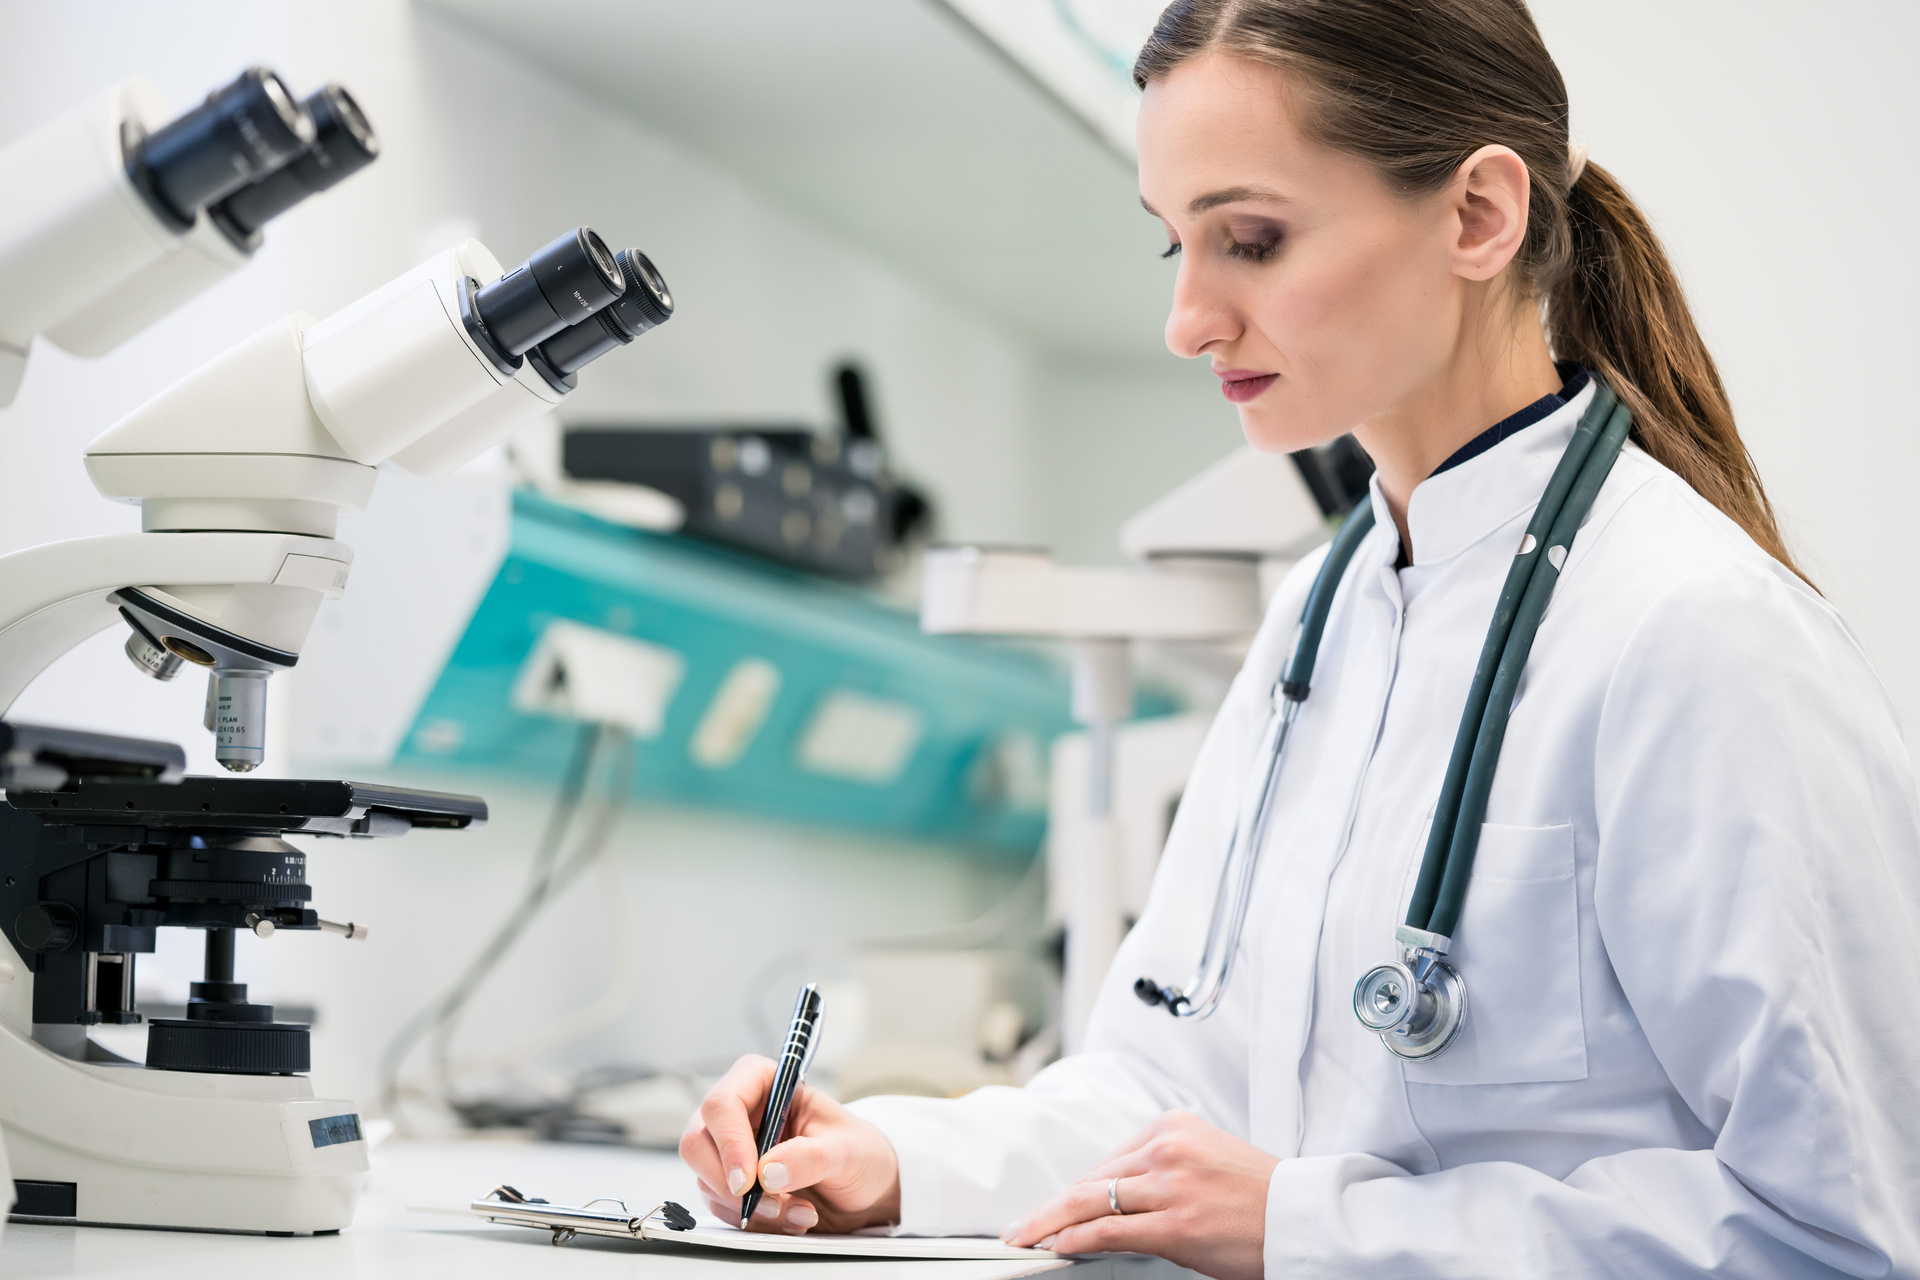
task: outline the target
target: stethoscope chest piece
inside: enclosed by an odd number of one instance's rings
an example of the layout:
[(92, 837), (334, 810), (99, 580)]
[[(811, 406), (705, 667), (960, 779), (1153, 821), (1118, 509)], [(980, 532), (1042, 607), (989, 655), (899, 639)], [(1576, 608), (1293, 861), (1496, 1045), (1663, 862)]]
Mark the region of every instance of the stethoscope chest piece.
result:
[(1376, 966), (1361, 976), (1354, 989), (1353, 1009), (1361, 1024), (1377, 1034), (1388, 1050), (1404, 1060), (1419, 1061), (1439, 1056), (1455, 1039), (1467, 1016), (1467, 989), (1463, 978), (1434, 951), (1425, 948), (1403, 949), (1403, 960)]

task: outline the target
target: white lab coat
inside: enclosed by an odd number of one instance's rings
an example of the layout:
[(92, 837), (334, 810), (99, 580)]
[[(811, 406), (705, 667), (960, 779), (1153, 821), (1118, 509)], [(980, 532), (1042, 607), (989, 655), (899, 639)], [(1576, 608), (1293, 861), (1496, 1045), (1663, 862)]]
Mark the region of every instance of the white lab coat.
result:
[(1182, 1108), (1281, 1157), (1268, 1189), (1265, 1250), (1268, 1276), (1920, 1275), (1920, 836), (1913, 772), (1890, 702), (1845, 620), (1677, 477), (1629, 445), (1577, 536), (1517, 696), (1452, 957), (1469, 986), (1470, 1013), (1457, 1042), (1436, 1061), (1403, 1064), (1355, 1021), (1352, 983), (1394, 947), (1472, 671), (1511, 556), (1592, 388), (1555, 414), (1416, 489), (1408, 510), (1416, 563), (1396, 573), (1397, 537), (1376, 487), (1378, 526), (1359, 549), (1340, 589), (1284, 773), (1233, 983), (1213, 1018), (1178, 1021), (1132, 997), (1137, 975), (1184, 983), (1196, 960), (1234, 816), (1256, 759), (1269, 696), (1319, 556), (1286, 579), (1200, 755), (1142, 918), (1126, 940), (1094, 1011), (1087, 1051), (1056, 1063), (1023, 1089), (988, 1088), (958, 1100), (875, 1098), (854, 1105), (887, 1133), (900, 1156), (903, 1232), (994, 1233), (1067, 1185), (1165, 1109)]

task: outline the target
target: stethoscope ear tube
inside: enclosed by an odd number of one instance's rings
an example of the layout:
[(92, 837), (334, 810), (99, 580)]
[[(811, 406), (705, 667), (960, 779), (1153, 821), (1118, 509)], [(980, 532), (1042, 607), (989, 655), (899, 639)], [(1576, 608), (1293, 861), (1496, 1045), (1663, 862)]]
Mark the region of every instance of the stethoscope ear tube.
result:
[(1238, 814), (1223, 865), (1200, 962), (1184, 988), (1163, 986), (1147, 975), (1135, 980), (1135, 997), (1150, 1006), (1163, 1004), (1174, 1017), (1207, 1017), (1219, 1006), (1242, 934), (1260, 847), (1264, 842), (1277, 790), (1276, 783), (1295, 717), (1308, 692), (1320, 642), (1337, 589), (1353, 556), (1375, 524), (1371, 503), (1357, 506), (1337, 532), (1309, 591), (1290, 659), (1273, 691), (1271, 712), (1261, 738), (1268, 753), (1250, 823), (1244, 806)]
[(1513, 701), (1536, 634), (1576, 534), (1603, 485), (1629, 433), (1632, 415), (1624, 404), (1614, 404), (1606, 426), (1549, 531), (1541, 557), (1516, 614), (1492, 687), (1486, 713), (1478, 730), (1434, 907), (1424, 928), (1434, 934), (1451, 938), (1463, 907), (1482, 824)]
[(1466, 1021), (1466, 981), (1441, 957), (1449, 948), (1465, 899), (1482, 824), (1511, 709), (1539, 627), (1573, 542), (1632, 428), (1630, 411), (1601, 383), (1553, 477), (1518, 552), (1496, 612), (1456, 740), (1406, 924), (1397, 931), (1403, 961), (1371, 968), (1356, 984), (1352, 1005), (1359, 1021), (1401, 1059), (1430, 1060), (1449, 1047)]
[(1475, 670), (1436, 807), (1428, 841), (1405, 921), (1408, 926), (1427, 931), (1439, 892), (1479, 732), (1516, 614), (1542, 554), (1551, 525), (1563, 507), (1616, 399), (1605, 383), (1597, 383), (1593, 402), (1583, 416), (1544, 491), (1509, 570)]

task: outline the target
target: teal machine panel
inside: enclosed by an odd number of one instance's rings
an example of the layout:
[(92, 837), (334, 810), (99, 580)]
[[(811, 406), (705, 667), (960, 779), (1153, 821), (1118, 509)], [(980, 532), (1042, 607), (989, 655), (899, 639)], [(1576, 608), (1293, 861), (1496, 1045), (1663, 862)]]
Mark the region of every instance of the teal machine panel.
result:
[[(658, 733), (639, 744), (634, 794), (770, 817), (938, 840), (1016, 859), (1033, 854), (1043, 837), (1046, 805), (1045, 764), (1050, 740), (1071, 727), (1066, 666), (1045, 653), (993, 641), (923, 635), (914, 616), (853, 587), (818, 579), (690, 540), (630, 530), (525, 492), (514, 498), (510, 550), (402, 744), (399, 760), (553, 782), (563, 773), (580, 729), (578, 721), (516, 709), (515, 690), (537, 645), (555, 621), (578, 624), (668, 650), (683, 664)], [(760, 663), (771, 665), (775, 692), (741, 750), (723, 763), (699, 763), (695, 743), (729, 677)], [(811, 750), (834, 708), (849, 708), (840, 726), (891, 741), (898, 761), (865, 777), (821, 765)]]

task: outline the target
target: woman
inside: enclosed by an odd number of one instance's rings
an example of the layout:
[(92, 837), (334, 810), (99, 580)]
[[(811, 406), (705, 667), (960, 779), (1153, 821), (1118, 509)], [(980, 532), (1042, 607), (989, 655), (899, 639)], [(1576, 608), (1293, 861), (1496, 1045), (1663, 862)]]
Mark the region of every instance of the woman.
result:
[[(995, 1234), (1068, 1252), (1151, 1252), (1217, 1277), (1603, 1274), (1910, 1275), (1920, 1261), (1920, 1108), (1917, 1104), (1920, 850), (1912, 772), (1895, 714), (1847, 625), (1795, 571), (1674, 274), (1645, 220), (1612, 176), (1568, 143), (1565, 87), (1520, 0), (1178, 0), (1138, 59), (1141, 194), (1181, 259), (1167, 341), (1181, 356), (1208, 357), (1256, 446), (1291, 451), (1353, 431), (1374, 459), (1373, 527), (1342, 579), (1285, 767), (1233, 984), (1211, 1018), (1175, 1020), (1130, 995), (1137, 974), (1184, 975), (1205, 932), (1222, 859), (1317, 556), (1284, 583), (1198, 761), (1147, 908), (1109, 977), (1082, 1052), (1018, 1089), (987, 1089), (958, 1100), (872, 1098), (847, 1108), (803, 1092), (788, 1139), (757, 1162), (751, 1138), (771, 1064), (745, 1058), (709, 1097), (680, 1148), (723, 1217), (758, 1175), (763, 1229)], [(1633, 412), (1633, 433), (1574, 540), (1520, 684), (1451, 954), (1472, 995), (1460, 1036), (1440, 1057), (1403, 1062), (1355, 1020), (1350, 995), (1361, 972), (1391, 959), (1479, 649), (1522, 531), (1601, 381)]]

